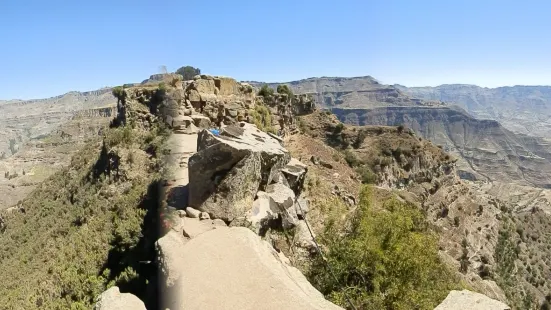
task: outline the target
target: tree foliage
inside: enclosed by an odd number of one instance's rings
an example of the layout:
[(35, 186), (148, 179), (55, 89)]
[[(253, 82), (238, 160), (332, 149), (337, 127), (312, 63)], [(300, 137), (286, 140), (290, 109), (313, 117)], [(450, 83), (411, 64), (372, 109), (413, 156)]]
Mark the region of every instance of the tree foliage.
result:
[[(119, 150), (121, 155), (127, 152), (140, 153), (144, 159), (161, 147), (166, 133), (157, 127), (148, 132), (138, 132), (126, 127), (106, 129), (102, 151), (98, 151), (98, 140), (88, 144), (72, 158), (70, 166), (55, 174), (35, 189), (20, 205), (23, 212), (2, 213), (7, 228), (0, 234), (0, 257), (3, 279), (0, 283), (0, 307), (5, 306), (15, 309), (90, 309), (96, 296), (112, 285), (118, 285), (122, 291), (130, 291), (142, 297), (147, 287), (146, 278), (137, 271), (144, 270), (139, 261), (150, 255), (153, 243), (144, 241), (144, 235), (152, 235), (143, 224), (153, 219), (157, 200), (155, 183), (158, 177), (158, 160), (153, 157), (147, 162), (149, 168), (140, 169), (140, 175), (128, 180), (118, 181), (103, 169), (97, 169), (110, 160), (106, 157), (110, 150)], [(130, 169), (129, 165), (121, 161), (118, 168)]]
[(289, 85), (281, 84), (277, 86), (277, 93), (282, 94), (286, 94), (290, 99), (293, 95), (293, 93), (292, 90), (287, 86)]
[(192, 80), (194, 76), (199, 75), (201, 74), (201, 70), (198, 68), (197, 68), (190, 66), (184, 66), (176, 70), (176, 73), (182, 75), (184, 80)]
[(264, 84), (261, 88), (258, 93), (258, 95), (263, 97), (266, 99), (267, 99), (273, 96), (274, 92), (275, 91), (266, 84)]
[(310, 280), (327, 298), (344, 307), (348, 306), (345, 296), (349, 296), (357, 309), (432, 309), (444, 299), (451, 289), (457, 288), (456, 281), (451, 272), (439, 259), (436, 235), (430, 231), (422, 213), (414, 206), (392, 199), (384, 202), (384, 210), (375, 210), (371, 207), (370, 188), (365, 186), (361, 193), (360, 203), (347, 231), (338, 228), (334, 221), (330, 221), (321, 237), (321, 241), (327, 248), (325, 257), (335, 274), (337, 281), (328, 273), (322, 258), (318, 257), (310, 270)]

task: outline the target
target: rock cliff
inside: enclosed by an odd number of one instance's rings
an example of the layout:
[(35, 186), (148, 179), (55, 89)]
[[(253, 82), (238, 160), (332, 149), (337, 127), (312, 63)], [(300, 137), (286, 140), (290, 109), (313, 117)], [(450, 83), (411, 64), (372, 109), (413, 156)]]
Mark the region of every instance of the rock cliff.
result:
[(473, 85), (457, 84), (449, 84), (435, 87), (407, 87), (399, 85), (394, 85), (410, 97), (426, 100), (439, 100), (461, 106), (471, 114), (478, 118), (497, 120), (508, 129), (516, 133), (542, 137), (547, 137), (551, 136), (550, 110), (551, 106), (551, 86), (521, 86), (486, 88)]
[(526, 138), (515, 134), (502, 127), (497, 121), (489, 120), (477, 120), (460, 110), (447, 108), (394, 107), (371, 109), (335, 109), (331, 110), (344, 122), (361, 125), (387, 125), (394, 126), (403, 125), (414, 130), (417, 134), (441, 146), (447, 151), (457, 156), (460, 160), (458, 164), (460, 175), (466, 179), (475, 180), (489, 180), (493, 181), (506, 180), (520, 184), (547, 188), (551, 186), (547, 180), (551, 177), (551, 150), (548, 142), (540, 138)]

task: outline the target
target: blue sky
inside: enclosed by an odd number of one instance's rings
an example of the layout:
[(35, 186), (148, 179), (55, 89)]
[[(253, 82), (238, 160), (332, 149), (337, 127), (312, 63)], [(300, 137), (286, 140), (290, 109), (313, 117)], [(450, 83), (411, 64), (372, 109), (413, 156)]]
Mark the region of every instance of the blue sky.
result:
[(545, 1), (470, 0), (456, 1), (376, 1), (326, 0), (262, 1), (173, 0), (155, 1), (97, 0), (93, 1), (49, 0), (1, 0), (0, 8), (0, 99), (50, 97), (72, 90), (84, 91), (131, 82), (141, 82), (164, 65), (171, 71), (188, 64), (200, 67), (204, 73), (231, 76), (241, 80), (285, 81), (317, 76), (353, 76), (370, 75), (387, 84), (399, 83), (409, 86), (433, 86), (446, 83), (467, 83), (490, 87), (523, 84), (551, 85), (551, 43), (549, 39), (551, 2)]

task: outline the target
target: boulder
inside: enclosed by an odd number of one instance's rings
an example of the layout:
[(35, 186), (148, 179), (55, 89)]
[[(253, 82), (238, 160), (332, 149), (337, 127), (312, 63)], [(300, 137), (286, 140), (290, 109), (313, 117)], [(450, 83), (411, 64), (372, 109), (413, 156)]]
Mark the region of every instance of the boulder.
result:
[(188, 92), (188, 99), (192, 105), (201, 101), (201, 99), (200, 95), (198, 91), (194, 89), (190, 89)]
[(207, 117), (203, 115), (192, 115), (191, 117), (196, 127), (203, 129), (209, 129), (211, 126), (211, 120)]
[[(225, 221), (230, 222), (239, 217), (243, 217), (251, 207), (255, 197), (261, 181), (260, 177), (261, 159), (259, 153), (250, 153), (232, 166), (228, 165), (221, 165), (225, 162), (231, 162), (231, 160), (223, 161), (215, 161), (218, 159), (223, 158), (225, 154), (216, 152), (212, 153), (206, 152), (212, 155), (205, 161), (198, 162), (194, 160), (194, 156), (201, 153), (197, 153), (190, 158), (189, 169), (189, 205), (195, 207), (204, 212), (208, 212), (211, 217), (221, 219)], [(224, 169), (214, 170), (213, 168), (225, 167), (230, 166), (229, 171)], [(204, 151), (207, 151), (214, 149), (219, 150), (216, 145)]]
[(302, 220), (300, 220), (297, 224), (294, 237), (294, 243), (298, 246), (307, 249), (311, 251), (315, 250), (315, 244), (309, 229), (306, 222)]
[(215, 85), (219, 90), (219, 94), (223, 96), (227, 96), (234, 95), (239, 93), (240, 86), (239, 84), (235, 79), (227, 77), (215, 77), (214, 80)]
[(213, 229), (214, 229), (214, 226), (210, 225), (212, 224), (205, 221), (200, 221), (199, 219), (195, 218), (184, 218), (183, 221), (183, 229), (182, 231), (184, 236), (188, 238), (194, 238), (201, 234)]
[(198, 134), (197, 153), (189, 158), (189, 206), (208, 213), (214, 218), (220, 218), (229, 223), (237, 217), (244, 217), (251, 207), (258, 190), (264, 188), (290, 160), (289, 152), (274, 139), (251, 124), (243, 123), (237, 125), (231, 125), (222, 129), (220, 135), (215, 135), (207, 130), (203, 130)]
[(201, 212), (191, 207), (187, 207), (185, 210), (187, 216), (191, 218), (198, 218), (200, 216)]
[(265, 192), (259, 191), (257, 194), (257, 198), (254, 202), (252, 208), (247, 215), (248, 222), (250, 223), (253, 229), (257, 234), (264, 235), (264, 230), (268, 228), (271, 224), (271, 223), (279, 218), (279, 207), (271, 197)]
[(272, 181), (272, 183), (280, 183), (286, 186), (286, 187), (290, 187), (289, 183), (287, 179), (284, 174), (280, 171), (281, 172), (276, 173)]
[(186, 127), (182, 127), (178, 129), (173, 129), (174, 133), (179, 134), (196, 134), (198, 131), (197, 127), (192, 123)]
[(183, 129), (189, 127), (193, 122), (193, 121), (190, 116), (178, 115), (180, 116), (173, 117), (172, 120), (171, 127), (175, 129)]
[(120, 293), (119, 289), (116, 285), (103, 292), (100, 296), (99, 296), (94, 308), (94, 310), (142, 310), (140, 309), (147, 310), (144, 304), (139, 298), (132, 294), (128, 293)]
[(309, 201), (303, 197), (299, 197), (296, 202), (295, 204), (296, 210), (297, 215), (299, 219), (305, 219), (306, 217), (306, 215), (309, 211)]
[(267, 186), (266, 191), (268, 195), (274, 203), (278, 213), (280, 214), (282, 222), (282, 229), (288, 229), (293, 228), (298, 222), (298, 218), (294, 204), (295, 195), (293, 191), (289, 188), (280, 183), (275, 183)]
[(181, 114), (185, 116), (191, 116), (193, 112), (191, 108), (185, 108), (181, 110)]
[(305, 178), (306, 178), (307, 166), (298, 160), (293, 157), (291, 160), (281, 171), (285, 176), (288, 182), (289, 186), (295, 193), (297, 195), (302, 191)]
[(206, 212), (201, 212), (200, 215), (200, 220), (210, 220), (210, 215)]
[(435, 308), (435, 310), (510, 310), (511, 308), (505, 304), (499, 301), (490, 298), (482, 294), (469, 291), (470, 290), (461, 290), (463, 291), (452, 290), (448, 295), (444, 301)]
[(199, 93), (210, 94), (215, 94), (215, 84), (213, 79), (204, 79), (202, 78), (200, 79), (192, 82), (191, 86), (199, 92)]

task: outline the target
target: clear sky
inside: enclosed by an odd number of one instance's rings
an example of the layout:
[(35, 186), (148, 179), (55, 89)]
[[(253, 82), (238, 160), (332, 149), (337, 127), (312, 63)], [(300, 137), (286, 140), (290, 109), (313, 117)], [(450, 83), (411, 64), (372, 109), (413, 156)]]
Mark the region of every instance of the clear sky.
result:
[(402, 1), (340, 0), (249, 1), (195, 0), (134, 1), (118, 0), (0, 0), (0, 99), (49, 97), (73, 90), (85, 91), (132, 82), (141, 82), (165, 64), (170, 72), (186, 64), (200, 67), (204, 73), (231, 76), (240, 80), (285, 81), (317, 76), (355, 76), (370, 75), (387, 84), (399, 83), (408, 86), (434, 86), (447, 83), (467, 83), (490, 87), (523, 84), (551, 85), (550, 1), (466, 0), (407, 0)]

